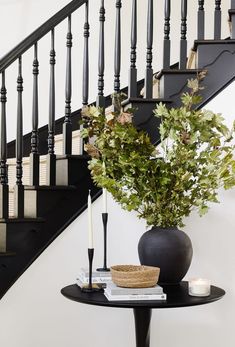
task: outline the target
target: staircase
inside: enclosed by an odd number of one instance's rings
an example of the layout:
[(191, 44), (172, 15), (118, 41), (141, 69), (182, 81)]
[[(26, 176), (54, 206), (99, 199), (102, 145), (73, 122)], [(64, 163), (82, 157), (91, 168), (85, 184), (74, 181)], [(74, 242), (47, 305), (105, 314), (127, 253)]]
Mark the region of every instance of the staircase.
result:
[[(83, 151), (83, 143), (80, 137), (79, 121), (81, 117), (81, 110), (72, 111), (71, 101), (72, 87), (72, 78), (81, 78), (72, 74), (72, 16), (75, 11), (84, 11), (83, 80), (82, 103), (85, 108), (89, 101), (89, 35), (90, 31), (89, 16), (89, 0), (73, 0), (66, 6), (20, 43), (0, 60), (1, 85), (0, 96), (1, 109), (0, 117), (0, 289), (1, 298), (17, 279), (57, 236), (80, 214), (86, 209), (88, 189), (91, 189), (92, 199), (96, 199), (102, 192), (92, 183), (87, 165), (89, 158)], [(197, 23), (197, 37), (189, 54), (187, 44), (187, 20), (188, 4), (187, 0), (181, 0), (181, 30), (179, 63), (170, 67), (171, 50), (170, 31), (171, 9), (171, 0), (165, 0), (164, 23), (163, 62), (162, 71), (155, 73), (152, 66), (153, 58), (153, 30), (154, 22), (153, 0), (146, 0), (147, 26), (147, 39), (146, 62), (145, 80), (137, 81), (137, 0), (129, 0), (132, 4), (130, 68), (125, 70), (129, 75), (129, 85), (122, 90), (129, 96), (123, 103), (124, 110), (130, 107), (137, 108), (134, 117), (135, 124), (138, 128), (146, 130), (149, 134), (153, 143), (159, 143), (158, 120), (153, 115), (153, 110), (158, 102), (164, 102), (170, 107), (180, 106), (180, 94), (187, 90), (187, 79), (196, 77), (199, 72), (207, 70), (203, 84), (207, 87), (202, 91), (203, 101), (199, 108), (204, 105), (235, 79), (235, 0), (231, 0), (231, 7), (228, 12), (232, 37), (221, 39), (221, 1), (215, 1), (214, 20), (214, 40), (205, 39), (205, 18), (204, 1), (198, 1)], [(55, 121), (56, 94), (55, 89), (55, 31), (60, 23), (67, 20), (67, 36), (66, 47), (67, 53), (65, 95), (65, 116)], [(49, 94), (49, 115), (48, 124), (41, 128), (38, 127), (40, 102), (39, 95), (39, 72), (38, 43), (45, 35), (50, 35), (51, 48), (49, 54), (50, 75)], [(30, 50), (34, 53), (32, 77), (33, 81), (32, 100), (32, 133), (23, 136), (23, 94), (22, 57)], [(105, 0), (100, 0), (100, 12), (96, 14), (100, 22), (98, 62), (98, 89), (96, 105), (105, 108), (107, 113), (113, 110), (111, 96), (104, 97), (105, 45)], [(110, 86), (110, 91), (120, 92), (121, 52), (121, 32), (122, 0), (116, 0), (114, 4), (116, 15), (114, 46), (114, 87)], [(7, 88), (8, 84), (6, 71), (12, 64), (17, 64), (18, 73), (16, 86), (17, 92), (17, 118), (9, 120), (7, 113)], [(13, 120), (17, 125), (17, 134), (15, 142), (7, 143), (7, 128)]]

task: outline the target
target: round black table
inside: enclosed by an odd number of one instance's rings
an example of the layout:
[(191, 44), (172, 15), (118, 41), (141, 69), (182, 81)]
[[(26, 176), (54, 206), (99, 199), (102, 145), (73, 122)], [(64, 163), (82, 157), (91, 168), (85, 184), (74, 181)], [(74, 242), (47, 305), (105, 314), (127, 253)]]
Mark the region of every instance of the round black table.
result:
[(183, 307), (207, 304), (221, 299), (225, 294), (225, 290), (211, 285), (211, 292), (210, 296), (204, 297), (195, 297), (188, 295), (188, 282), (182, 282), (176, 285), (163, 285), (164, 292), (167, 294), (167, 300), (165, 301), (108, 301), (102, 292), (84, 293), (81, 290), (76, 284), (67, 286), (60, 291), (68, 299), (82, 303), (99, 306), (115, 307), (120, 308), (132, 308), (134, 312), (136, 337), (136, 347), (149, 347), (150, 333), (150, 326), (152, 309), (171, 308)]

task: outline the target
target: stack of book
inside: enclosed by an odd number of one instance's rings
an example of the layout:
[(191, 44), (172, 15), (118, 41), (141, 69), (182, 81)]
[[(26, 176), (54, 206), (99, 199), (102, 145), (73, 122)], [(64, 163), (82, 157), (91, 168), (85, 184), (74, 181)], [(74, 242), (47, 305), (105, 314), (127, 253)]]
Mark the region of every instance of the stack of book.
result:
[[(110, 281), (111, 281), (111, 272), (105, 272), (93, 271), (92, 274), (92, 283), (103, 284), (104, 288), (106, 284), (106, 283)], [(88, 269), (82, 268), (81, 269), (76, 281), (77, 281), (77, 285), (80, 287), (89, 283), (89, 273)]]
[(157, 285), (153, 287), (145, 288), (122, 288), (117, 286), (112, 282), (108, 282), (105, 289), (104, 290), (104, 294), (109, 301), (127, 301), (154, 300), (158, 300), (162, 301), (166, 300), (167, 296), (166, 295), (163, 291), (163, 289), (161, 286)]

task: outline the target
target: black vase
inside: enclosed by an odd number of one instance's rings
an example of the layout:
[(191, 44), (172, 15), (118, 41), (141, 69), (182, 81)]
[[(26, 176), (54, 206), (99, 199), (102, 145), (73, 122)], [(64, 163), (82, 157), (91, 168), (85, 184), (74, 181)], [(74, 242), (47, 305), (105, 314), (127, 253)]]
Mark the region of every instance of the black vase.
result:
[(138, 246), (139, 257), (141, 265), (155, 266), (160, 268), (160, 272), (159, 283), (170, 284), (175, 284), (181, 281), (189, 269), (191, 263), (193, 252), (191, 240), (186, 233), (176, 228), (167, 228), (153, 227), (152, 229), (144, 233), (140, 239)]

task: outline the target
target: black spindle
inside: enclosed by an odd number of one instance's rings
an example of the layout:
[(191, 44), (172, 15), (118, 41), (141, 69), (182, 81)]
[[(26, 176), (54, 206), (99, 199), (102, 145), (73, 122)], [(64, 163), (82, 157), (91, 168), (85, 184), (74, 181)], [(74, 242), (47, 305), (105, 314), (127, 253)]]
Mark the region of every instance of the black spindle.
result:
[(137, 35), (137, 0), (133, 0), (132, 5), (132, 12), (131, 33), (131, 52), (130, 59), (131, 63), (129, 75), (129, 87), (128, 91), (129, 97), (136, 97), (137, 95), (137, 78), (136, 59), (136, 55)]
[(17, 90), (18, 94), (17, 113), (17, 122), (16, 145), (16, 175), (15, 198), (15, 217), (20, 218), (24, 218), (24, 189), (22, 181), (23, 173), (22, 159), (23, 155), (23, 112), (22, 97), (23, 89), (22, 66), (22, 57), (19, 58), (18, 67)]
[(39, 164), (38, 141), (38, 116), (39, 112), (38, 103), (38, 78), (39, 72), (38, 51), (38, 47), (37, 42), (34, 47), (34, 51), (33, 72), (33, 96), (32, 119), (32, 129), (31, 142), (30, 165), (30, 184), (33, 185), (39, 185)]
[(7, 92), (5, 84), (5, 72), (6, 71), (2, 72), (2, 78), (1, 95), (0, 99), (1, 103), (1, 119), (0, 124), (1, 128), (0, 133), (1, 138), (0, 141), (0, 193), (0, 217), (1, 219), (6, 218), (8, 218), (8, 206), (9, 196), (8, 183), (7, 162), (6, 164), (7, 158), (7, 143), (6, 120), (6, 110), (7, 96)]
[(163, 55), (163, 68), (168, 69), (170, 66), (170, 24), (171, 6), (171, 1), (169, 0), (165, 0), (165, 15), (164, 32), (164, 36)]
[[(89, 38), (90, 34), (89, 15), (89, 2), (88, 0), (85, 4), (85, 13), (84, 34), (84, 42), (83, 63), (83, 81), (82, 94), (82, 98), (83, 108), (86, 108), (88, 104), (89, 96)], [(81, 137), (80, 140), (80, 155), (84, 154), (84, 141)], [(82, 124), (80, 127), (80, 133), (83, 129), (83, 125)], [(86, 127), (86, 124), (84, 124), (84, 127)]]
[[(231, 33), (230, 38), (233, 39), (235, 38), (235, 17), (233, 13), (230, 13), (230, 29)], [(231, 5), (230, 9), (234, 11), (235, 9), (235, 0), (231, 0)]]
[(55, 66), (56, 62), (55, 57), (56, 56), (55, 49), (55, 38), (54, 29), (52, 29), (51, 34), (51, 39), (50, 62), (50, 77), (49, 100), (49, 112), (48, 135), (48, 144), (47, 167), (47, 184), (50, 185), (55, 185), (56, 177), (56, 157), (54, 153), (54, 147), (55, 125)]
[(71, 26), (71, 15), (69, 15), (68, 19), (68, 23), (67, 44), (66, 42), (67, 50), (66, 75), (65, 96), (65, 118), (63, 126), (63, 153), (67, 155), (68, 153), (68, 155), (72, 153), (72, 131), (71, 112), (71, 108), (72, 86), (72, 62), (71, 57), (72, 41), (73, 35), (72, 37)]
[(147, 47), (146, 66), (145, 87), (145, 98), (152, 98), (153, 88), (153, 75), (152, 62), (153, 54), (152, 56), (153, 36), (153, 0), (148, 0), (148, 4), (147, 23)]
[(220, 40), (221, 38), (221, 0), (215, 0), (215, 4), (214, 21), (214, 39), (216, 40)]
[(199, 0), (198, 3), (199, 7), (198, 8), (198, 19), (197, 34), (198, 40), (204, 40), (205, 36), (205, 17), (204, 4), (204, 0)]
[(120, 81), (121, 61), (121, 10), (122, 4), (121, 0), (116, 0), (116, 19), (115, 38), (115, 45), (114, 64), (114, 90), (116, 93), (120, 92)]
[(186, 68), (187, 58), (187, 16), (187, 0), (182, 0), (181, 3), (181, 31), (180, 50), (180, 69), (184, 69)]
[(85, 15), (84, 34), (84, 46), (83, 65), (83, 105), (86, 106), (88, 105), (89, 91), (89, 34), (90, 36), (89, 31), (90, 28), (89, 23), (89, 2), (87, 1), (85, 5)]
[(100, 18), (99, 16), (100, 23), (99, 44), (98, 68), (98, 95), (96, 103), (99, 107), (105, 108), (104, 87), (104, 78), (105, 58), (105, 52), (104, 35), (104, 31), (105, 13), (104, 0), (101, 0), (100, 11)]

